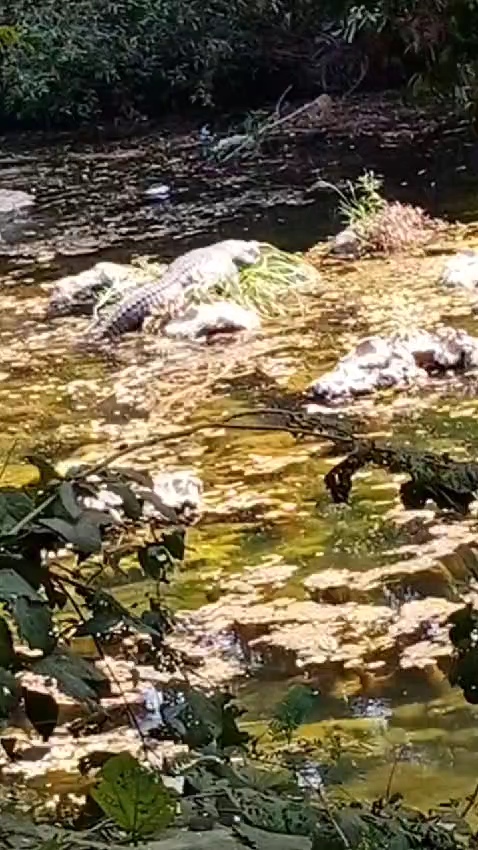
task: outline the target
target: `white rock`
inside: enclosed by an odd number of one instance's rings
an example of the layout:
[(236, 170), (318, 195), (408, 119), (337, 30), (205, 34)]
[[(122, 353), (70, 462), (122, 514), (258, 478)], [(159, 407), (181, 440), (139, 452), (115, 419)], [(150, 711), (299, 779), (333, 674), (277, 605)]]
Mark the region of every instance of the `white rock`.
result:
[(172, 472), (162, 472), (153, 478), (154, 484), (154, 491), (166, 506), (176, 509), (182, 508), (186, 501), (196, 508), (200, 508), (202, 503), (203, 483), (193, 471), (187, 470), (180, 470)]
[(472, 290), (478, 287), (478, 253), (472, 250), (468, 250), (459, 253), (447, 261), (440, 275), (439, 282), (449, 286), (461, 287)]
[(259, 329), (261, 325), (260, 317), (253, 310), (247, 310), (233, 302), (220, 301), (208, 304), (191, 305), (180, 318), (169, 323), (164, 331), (168, 337), (195, 339), (216, 333), (235, 332), (246, 330), (251, 331)]

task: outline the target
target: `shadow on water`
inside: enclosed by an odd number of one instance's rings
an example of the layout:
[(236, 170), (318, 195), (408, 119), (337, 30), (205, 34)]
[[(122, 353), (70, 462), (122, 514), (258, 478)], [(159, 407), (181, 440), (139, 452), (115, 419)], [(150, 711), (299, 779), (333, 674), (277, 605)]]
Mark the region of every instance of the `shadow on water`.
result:
[[(134, 139), (81, 146), (73, 141), (22, 149), (9, 139), (0, 153), (0, 188), (35, 190), (37, 203), (31, 218), (3, 226), (0, 247), (1, 298), (14, 298), (17, 305), (30, 294), (42, 294), (41, 285), (62, 275), (80, 271), (102, 258), (121, 262), (142, 254), (169, 260), (191, 247), (222, 238), (249, 236), (292, 250), (303, 250), (338, 229), (335, 195), (328, 190), (310, 189), (319, 177), (342, 186), (368, 167), (384, 175), (387, 195), (424, 205), (430, 212), (468, 221), (478, 217), (478, 144), (463, 131), (402, 147), (377, 145), (372, 137), (338, 144), (319, 136), (315, 147), (302, 149), (291, 159), (274, 158), (221, 169), (202, 160), (194, 138), (164, 136), (160, 131)], [(305, 456), (285, 438), (249, 436), (203, 440), (205, 460), (202, 469), (207, 489), (222, 488), (223, 495), (239, 488), (266, 492), (272, 500), (261, 519), (238, 512), (237, 521), (215, 516), (191, 535), (191, 550), (177, 590), (177, 603), (195, 607), (207, 601), (207, 576), (217, 570), (230, 576), (273, 555), (299, 567), (282, 592), (301, 599), (304, 578), (324, 568), (362, 572), (395, 561), (408, 535), (387, 516), (396, 499), (396, 486), (382, 473), (367, 474), (357, 483), (350, 508), (339, 510), (330, 505), (319, 484), (332, 459)], [(380, 695), (383, 707), (374, 717), (370, 700), (356, 704), (346, 695), (320, 697), (315, 721), (302, 731), (310, 738), (321, 737), (327, 729), (339, 729), (349, 743), (364, 738), (374, 751), (359, 763), (366, 770), (365, 779), (349, 782), (350, 787), (374, 796), (384, 793), (394, 747), (408, 744), (415, 755), (397, 771), (397, 790), (410, 790), (415, 803), (423, 802), (423, 780), (433, 779), (437, 802), (450, 793), (441, 780), (443, 767), (454, 770), (456, 796), (470, 792), (478, 754), (478, 737), (474, 732), (476, 712), (446, 686), (430, 690), (414, 680)], [(58, 349), (48, 362), (54, 379), (46, 392), (42, 365), (35, 367), (35, 351), (15, 379), (0, 385), (0, 399), (4, 405), (0, 420), (8, 440), (19, 433), (21, 439), (52, 433), (64, 422), (69, 426), (69, 450), (76, 445), (70, 433), (91, 416), (90, 408), (74, 412), (63, 387), (68, 381), (102, 375), (100, 368), (71, 361)], [(263, 686), (254, 680), (242, 691), (250, 722), (261, 725), (285, 687), (283, 678)], [(450, 428), (446, 405), (422, 415), (426, 435), (435, 434), (437, 444), (452, 447), (457, 439), (466, 445), (467, 425), (475, 411)], [(231, 383), (211, 407), (212, 412), (262, 397), (246, 379), (241, 386)], [(21, 309), (9, 314), (10, 300), (0, 315), (0, 342), (7, 347), (22, 326)], [(171, 202), (162, 206), (147, 204), (142, 192), (154, 182), (171, 185)], [(337, 355), (332, 344), (327, 352), (312, 348), (300, 377)], [(346, 322), (340, 313), (325, 319), (328, 334)], [(312, 319), (306, 334), (319, 337), (325, 321)], [(418, 431), (416, 421), (404, 421), (400, 427), (407, 438)], [(278, 464), (276, 470), (261, 466), (260, 456)], [(67, 431), (57, 431), (60, 455)], [(283, 354), (294, 345), (284, 332)], [(427, 786), (426, 805), (432, 803)]]

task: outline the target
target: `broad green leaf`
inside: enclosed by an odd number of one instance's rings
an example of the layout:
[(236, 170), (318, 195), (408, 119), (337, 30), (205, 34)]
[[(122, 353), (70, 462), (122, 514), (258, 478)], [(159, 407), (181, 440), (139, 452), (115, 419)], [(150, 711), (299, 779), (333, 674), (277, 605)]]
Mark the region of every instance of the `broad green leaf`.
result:
[(120, 484), (108, 483), (108, 490), (117, 495), (122, 499), (124, 512), (127, 517), (134, 520), (138, 520), (142, 515), (142, 505), (131, 489), (128, 485)]
[(8, 535), (13, 527), (21, 520), (34, 510), (35, 506), (33, 501), (24, 493), (20, 491), (12, 489), (9, 490), (5, 489), (0, 492), (0, 536)]
[(19, 699), (20, 693), (17, 682), (14, 675), (4, 668), (0, 667), (0, 718), (8, 718), (11, 710), (17, 703)]
[(98, 524), (86, 516), (82, 516), (75, 527), (74, 532), (75, 536), (73, 541), (75, 549), (85, 554), (92, 554), (100, 552), (102, 547), (102, 541), (101, 532)]
[(88, 635), (101, 637), (107, 635), (111, 630), (115, 628), (122, 619), (121, 615), (116, 612), (108, 611), (97, 613), (90, 618), (79, 624), (75, 634), (79, 637), (81, 636)]
[(17, 624), (19, 632), (21, 638), (25, 640), (32, 649), (38, 649), (47, 654), (53, 651), (56, 641), (53, 631), (53, 625), (51, 615), (47, 605), (36, 600), (31, 600), (24, 596), (18, 598), (13, 607), (13, 615)]
[(137, 552), (138, 560), (145, 575), (150, 578), (157, 581), (162, 579), (167, 573), (168, 569), (173, 563), (171, 558), (166, 548), (161, 545), (156, 544), (143, 547)]
[(15, 659), (15, 654), (12, 636), (7, 623), (3, 617), (0, 617), (0, 667), (7, 668), (11, 666)]
[(51, 695), (45, 692), (31, 690), (24, 687), (23, 694), (25, 709), (25, 713), (35, 729), (45, 742), (49, 740), (55, 729), (58, 721), (59, 709), (57, 702)]
[(142, 490), (138, 493), (143, 500), (152, 504), (163, 518), (174, 524), (178, 523), (178, 516), (176, 510), (170, 506), (165, 504), (155, 491)]
[(41, 597), (19, 574), (12, 570), (9, 569), (0, 571), (0, 600), (4, 602), (11, 603), (15, 602), (20, 597), (24, 597), (32, 601), (43, 602)]
[(66, 481), (59, 486), (58, 494), (61, 500), (63, 506), (68, 515), (74, 520), (78, 519), (82, 513), (82, 509), (77, 500), (73, 483)]
[(162, 535), (161, 543), (167, 550), (173, 560), (178, 561), (183, 561), (185, 552), (185, 531), (178, 529), (176, 529), (169, 532), (164, 532)]
[(91, 664), (76, 656), (63, 654), (55, 652), (50, 655), (32, 664), (31, 668), (33, 672), (56, 679), (59, 687), (64, 693), (80, 701), (91, 700), (97, 700), (98, 696), (96, 688), (106, 682), (105, 677)]
[[(97, 523), (83, 513), (78, 522), (74, 523), (70, 523), (58, 517), (48, 518), (44, 518), (39, 521), (42, 525), (52, 530), (67, 542), (71, 544), (75, 550), (83, 553), (92, 554), (100, 551), (102, 544), (101, 533)], [(102, 518), (107, 517), (106, 513), (101, 515)]]
[(19, 553), (7, 551), (0, 553), (0, 570), (10, 569), (19, 574), (29, 585), (36, 590), (40, 587), (45, 574), (41, 559), (40, 549), (33, 555), (30, 551), (27, 557)]
[(101, 770), (101, 782), (91, 790), (92, 796), (107, 816), (115, 821), (118, 826), (136, 838), (146, 837), (168, 827), (174, 821), (176, 806), (172, 794), (165, 786), (160, 776), (144, 767), (129, 753), (124, 752), (108, 760)]
[(49, 529), (62, 538), (67, 542), (74, 544), (75, 540), (75, 524), (57, 517), (48, 517), (46, 518), (41, 518), (38, 522), (43, 526)]

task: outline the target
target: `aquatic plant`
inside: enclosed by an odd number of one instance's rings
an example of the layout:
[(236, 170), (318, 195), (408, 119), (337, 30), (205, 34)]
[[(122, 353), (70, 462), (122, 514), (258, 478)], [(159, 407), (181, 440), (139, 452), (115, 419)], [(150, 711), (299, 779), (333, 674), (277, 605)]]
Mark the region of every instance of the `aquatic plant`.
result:
[(261, 243), (261, 259), (259, 263), (241, 269), (238, 285), (227, 281), (208, 293), (207, 300), (214, 300), (218, 297), (231, 300), (246, 308), (255, 310), (264, 317), (285, 315), (303, 307), (302, 296), (318, 284), (320, 279), (317, 271), (299, 255), (283, 251), (267, 243)]
[(368, 252), (389, 254), (418, 247), (429, 241), (430, 237), (444, 228), (444, 223), (431, 218), (419, 207), (399, 202), (384, 203), (383, 208), (363, 221), (363, 224), (358, 226), (357, 231)]
[(284, 699), (275, 707), (269, 726), (272, 733), (275, 737), (285, 737), (286, 741), (290, 743), (294, 734), (301, 725), (307, 721), (315, 703), (315, 695), (309, 687), (298, 685), (288, 690)]
[(423, 244), (435, 233), (444, 229), (443, 221), (430, 218), (421, 208), (399, 202), (389, 202), (382, 196), (383, 180), (377, 177), (373, 171), (366, 171), (354, 182), (348, 181), (344, 190), (327, 181), (321, 179), (313, 185), (332, 189), (339, 197), (338, 212), (346, 228), (356, 240), (359, 253), (383, 253), (388, 254), (414, 248)]

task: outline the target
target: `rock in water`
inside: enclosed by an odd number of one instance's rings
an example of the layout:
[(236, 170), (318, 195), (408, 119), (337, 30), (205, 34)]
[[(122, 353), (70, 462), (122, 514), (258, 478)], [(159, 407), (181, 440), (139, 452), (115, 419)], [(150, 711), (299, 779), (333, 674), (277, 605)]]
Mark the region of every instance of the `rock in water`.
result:
[(155, 316), (156, 328), (165, 325), (183, 307), (186, 295), (193, 290), (199, 294), (223, 282), (229, 281), (239, 283), (239, 267), (256, 264), (260, 258), (260, 248), (258, 242), (238, 240), (226, 240), (208, 246), (190, 251), (176, 259), (169, 267), (159, 282), (148, 283), (127, 294), (107, 315), (103, 316), (91, 326), (88, 335), (88, 341), (93, 344), (98, 343), (105, 339), (113, 340), (128, 332), (141, 329), (147, 316)]
[[(181, 317), (167, 325), (164, 330), (165, 335), (175, 338), (195, 339), (204, 338), (215, 334), (257, 330), (261, 324), (258, 314), (251, 310), (247, 310), (234, 302), (220, 301), (209, 304), (191, 305)], [(145, 330), (154, 329), (154, 318), (145, 320)]]
[(92, 315), (100, 300), (107, 292), (114, 290), (120, 297), (129, 290), (144, 284), (144, 273), (132, 266), (106, 262), (99, 262), (89, 269), (76, 275), (69, 276), (58, 281), (51, 293), (46, 313), (46, 318), (74, 315)]
[(11, 218), (18, 214), (23, 213), (34, 205), (35, 199), (32, 195), (22, 191), (2, 189), (0, 189), (0, 217)]
[(450, 286), (461, 287), (466, 289), (473, 290), (478, 287), (478, 252), (471, 250), (467, 250), (459, 253), (446, 262), (439, 279), (440, 283)]
[(335, 368), (322, 376), (310, 386), (309, 391), (312, 396), (328, 403), (346, 401), (381, 389), (392, 388), (402, 389), (411, 384), (425, 384), (431, 374), (444, 374), (448, 371), (473, 369), (478, 366), (478, 339), (470, 336), (465, 331), (452, 328), (441, 328), (434, 332), (420, 331), (408, 336), (378, 337), (368, 337), (360, 341), (354, 350), (339, 361)]

